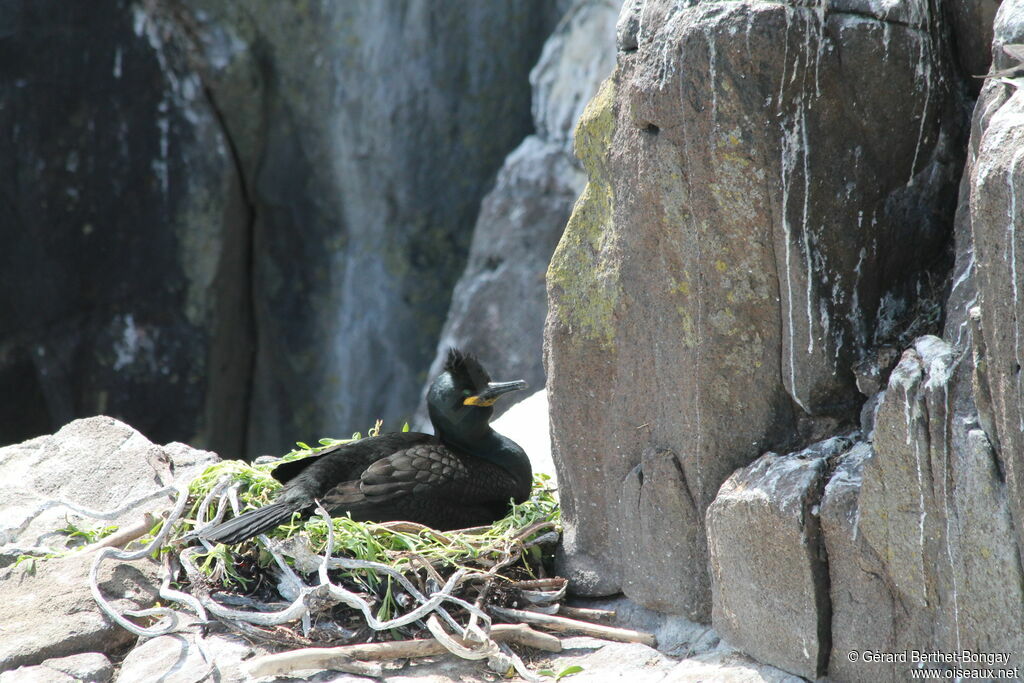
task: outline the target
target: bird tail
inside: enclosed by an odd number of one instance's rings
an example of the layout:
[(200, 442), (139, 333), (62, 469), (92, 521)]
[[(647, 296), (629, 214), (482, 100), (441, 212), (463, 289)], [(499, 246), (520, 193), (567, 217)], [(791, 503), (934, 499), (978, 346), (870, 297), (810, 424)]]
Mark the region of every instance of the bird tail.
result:
[(288, 501), (279, 501), (245, 513), (226, 522), (199, 531), (197, 535), (210, 541), (227, 544), (236, 544), (265, 532), (289, 520), (293, 513), (298, 509), (294, 502)]

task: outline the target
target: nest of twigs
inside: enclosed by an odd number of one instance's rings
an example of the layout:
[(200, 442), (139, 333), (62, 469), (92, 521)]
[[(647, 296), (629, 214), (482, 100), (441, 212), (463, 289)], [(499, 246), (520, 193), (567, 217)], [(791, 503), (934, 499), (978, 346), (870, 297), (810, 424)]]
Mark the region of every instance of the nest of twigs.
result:
[[(452, 653), (465, 659), (486, 659), (492, 669), (504, 674), (514, 669), (527, 679), (536, 679), (507, 644), (511, 642), (550, 651), (560, 651), (559, 638), (531, 629), (526, 623), (540, 623), (546, 628), (647, 642), (647, 636), (568, 619), (561, 603), (566, 591), (566, 579), (549, 576), (551, 554), (559, 536), (559, 506), (545, 475), (536, 476), (531, 498), (492, 526), (442, 533), (411, 522), (362, 523), (343, 517), (332, 518), (320, 505), (311, 519), (296, 518), (272, 532), (236, 546), (217, 545), (196, 537), (195, 531), (221, 521), (230, 509), (235, 515), (268, 502), (279, 485), (270, 473), (279, 460), (256, 465), (229, 460), (212, 466), (178, 493), (176, 503), (138, 543), (144, 547), (131, 552), (104, 547), (95, 558), (91, 572), (92, 592), (101, 608), (123, 627), (141, 636), (151, 637), (179, 630), (181, 608), (191, 611), (202, 623), (216, 620), (252, 640), (301, 649), (249, 661), (248, 674), (255, 676), (278, 674), (299, 669), (324, 668), (379, 675), (366, 661)], [(118, 614), (99, 592), (96, 580), (100, 563), (107, 557), (127, 560), (160, 556), (164, 570), (160, 596), (175, 606)], [(305, 457), (339, 442), (325, 439), (321, 448), (302, 445), (282, 460)], [(602, 618), (608, 614), (568, 608), (571, 616)], [(160, 618), (143, 627), (125, 616)]]

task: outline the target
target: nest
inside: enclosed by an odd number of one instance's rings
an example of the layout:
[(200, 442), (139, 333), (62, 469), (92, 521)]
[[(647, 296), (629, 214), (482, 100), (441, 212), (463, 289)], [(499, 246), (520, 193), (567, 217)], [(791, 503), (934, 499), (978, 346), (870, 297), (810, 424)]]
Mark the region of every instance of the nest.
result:
[[(541, 624), (544, 628), (653, 643), (651, 636), (567, 618), (565, 609), (573, 616), (603, 618), (611, 614), (563, 607), (567, 581), (550, 575), (551, 554), (560, 534), (558, 503), (545, 475), (536, 476), (531, 497), (492, 526), (442, 533), (412, 522), (364, 523), (330, 515), (319, 503), (311, 519), (293, 518), (290, 523), (237, 546), (218, 545), (197, 537), (196, 531), (221, 521), (230, 509), (236, 516), (246, 508), (266, 504), (280, 485), (270, 475), (277, 462), (250, 465), (233, 460), (216, 464), (179, 491), (173, 508), (135, 542), (143, 547), (129, 552), (106, 546), (95, 555), (90, 576), (92, 592), (98, 604), (115, 622), (138, 636), (153, 637), (181, 630), (185, 609), (203, 624), (215, 620), (248, 639), (292, 650), (248, 661), (250, 676), (281, 674), (299, 669), (328, 668), (366, 675), (381, 675), (368, 661), (452, 653), (464, 659), (487, 660), (490, 669), (505, 674), (514, 670), (528, 680), (537, 680), (508, 643), (559, 652), (561, 641), (526, 624)], [(148, 556), (161, 558), (163, 570), (160, 596), (173, 605), (119, 614), (102, 594), (96, 579), (103, 559), (133, 560)], [(300, 446), (283, 460), (309, 456), (339, 441), (324, 440), (321, 447)], [(144, 626), (128, 618), (148, 620)]]

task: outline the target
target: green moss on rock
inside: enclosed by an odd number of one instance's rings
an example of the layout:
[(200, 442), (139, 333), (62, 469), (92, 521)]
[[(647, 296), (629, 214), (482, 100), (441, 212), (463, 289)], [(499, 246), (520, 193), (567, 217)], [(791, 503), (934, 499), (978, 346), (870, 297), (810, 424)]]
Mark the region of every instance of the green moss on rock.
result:
[(619, 293), (617, 264), (610, 255), (614, 208), (614, 194), (605, 164), (615, 128), (614, 99), (614, 75), (603, 84), (585, 110), (576, 129), (576, 151), (588, 173), (589, 182), (575, 205), (565, 231), (553, 255), (547, 274), (551, 306), (562, 323), (568, 326), (573, 333), (607, 348), (614, 347), (614, 315)]

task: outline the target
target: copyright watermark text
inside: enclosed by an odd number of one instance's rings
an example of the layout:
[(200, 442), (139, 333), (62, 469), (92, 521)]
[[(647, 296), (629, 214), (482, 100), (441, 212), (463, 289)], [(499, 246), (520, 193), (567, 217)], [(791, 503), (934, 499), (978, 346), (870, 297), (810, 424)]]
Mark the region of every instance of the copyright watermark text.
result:
[(875, 649), (849, 650), (846, 657), (850, 663), (885, 664), (907, 664), (912, 679), (930, 680), (969, 679), (1020, 679), (1020, 670), (1016, 667), (1007, 667), (1010, 657), (1009, 653), (995, 652), (978, 652), (966, 649), (956, 651), (918, 650), (887, 651)]

